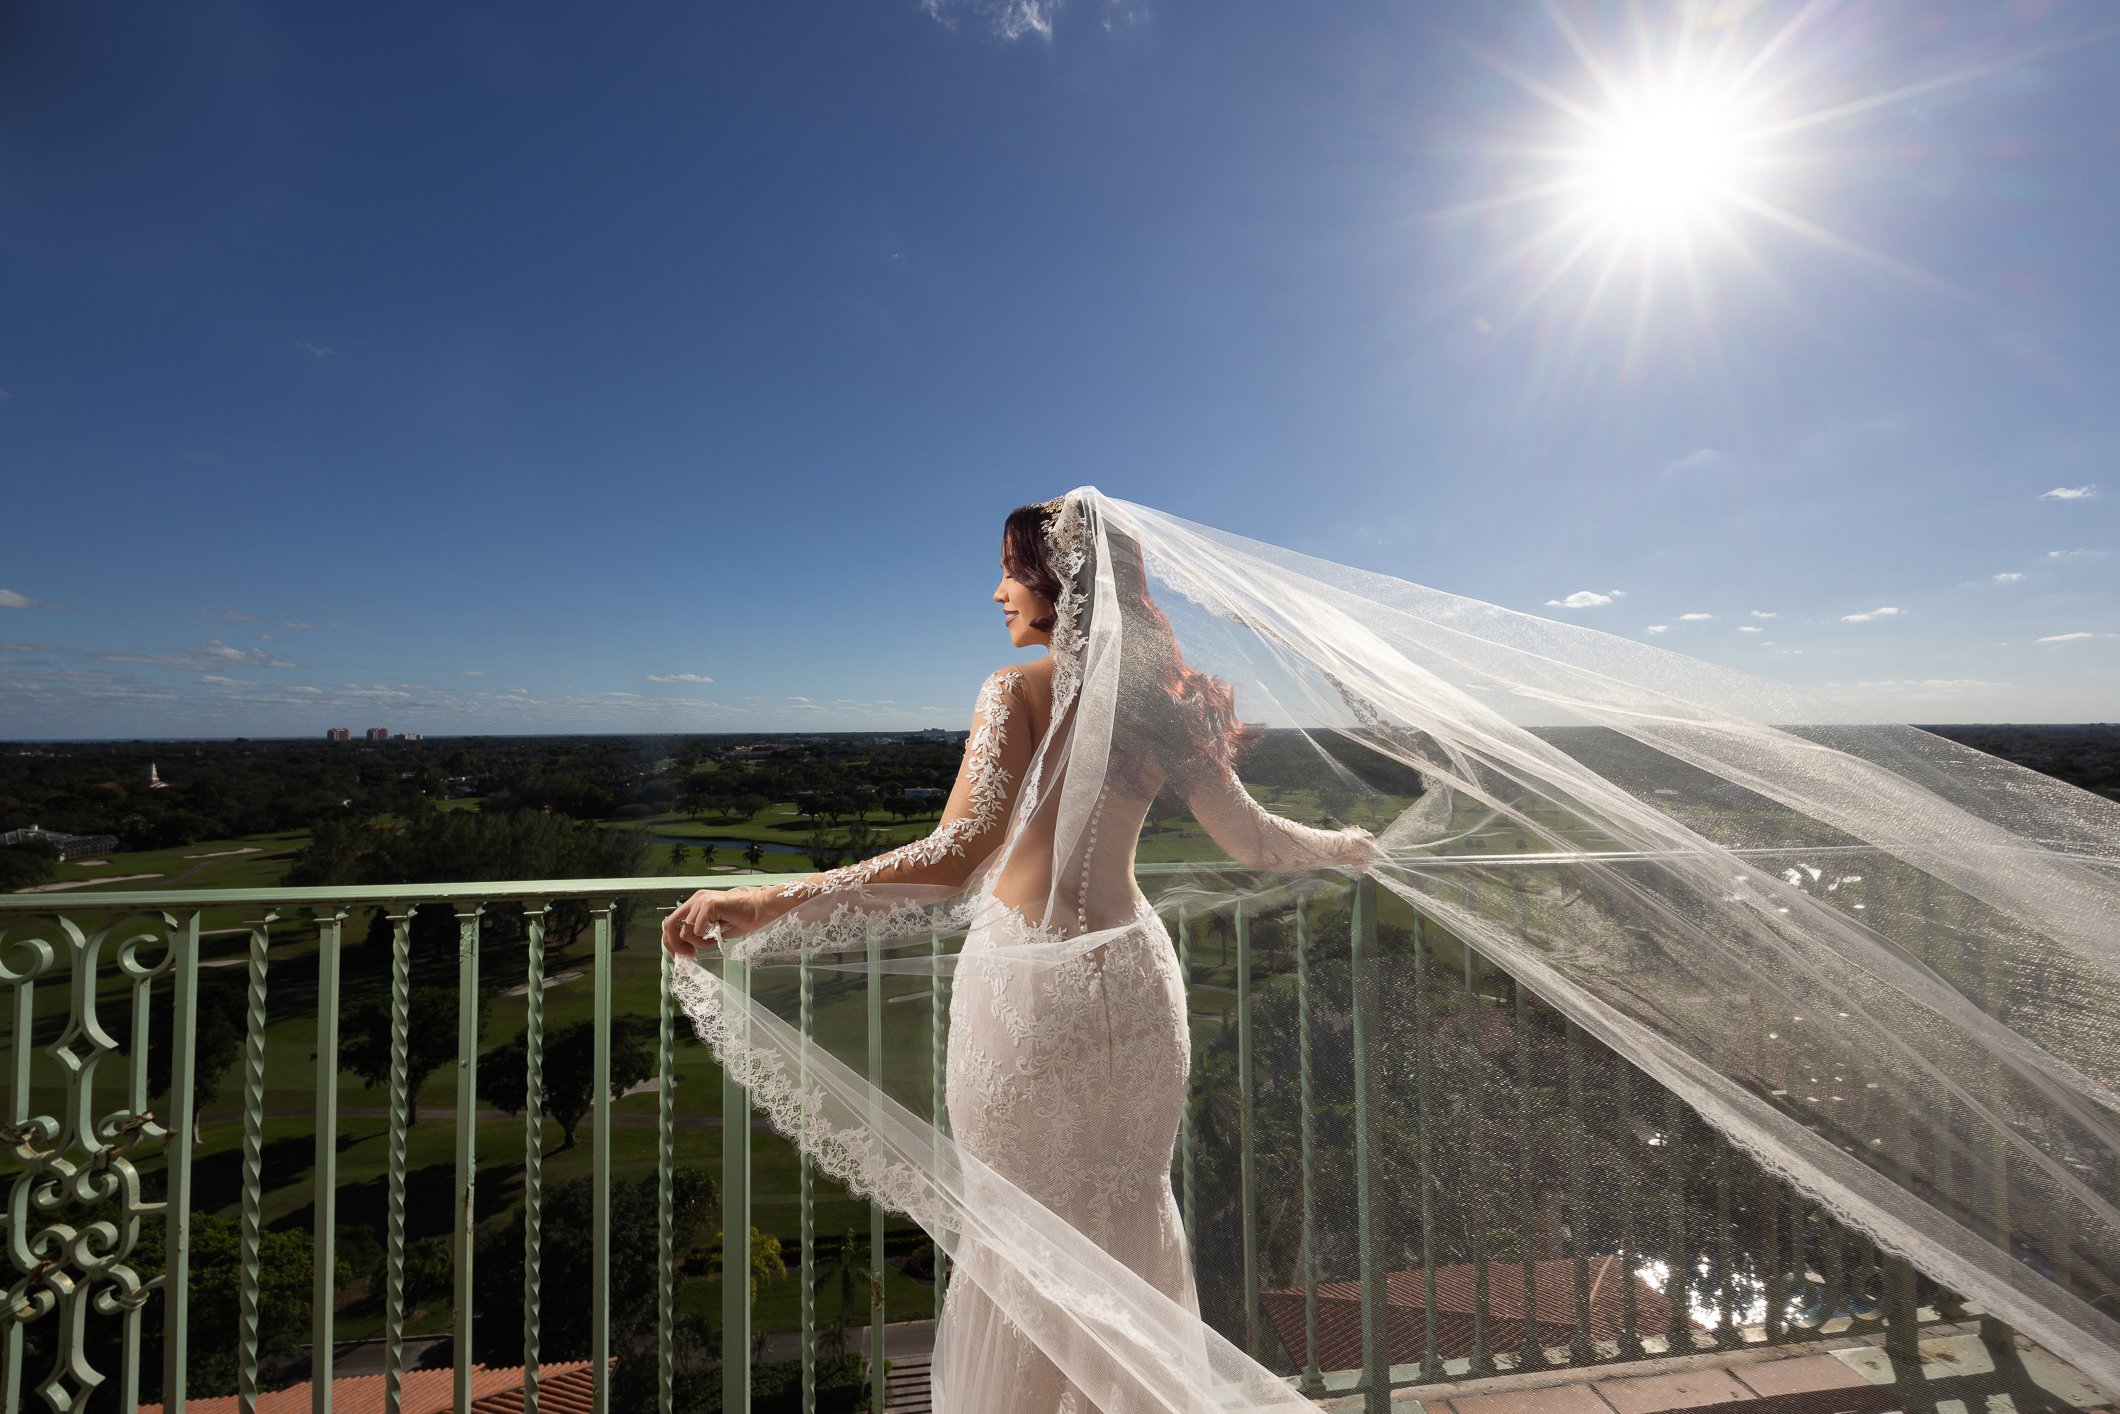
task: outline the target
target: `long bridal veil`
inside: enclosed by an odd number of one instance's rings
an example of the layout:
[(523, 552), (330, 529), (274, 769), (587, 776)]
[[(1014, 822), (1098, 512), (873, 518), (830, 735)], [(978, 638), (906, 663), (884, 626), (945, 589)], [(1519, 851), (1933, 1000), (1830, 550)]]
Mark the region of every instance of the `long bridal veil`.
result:
[[(1738, 671), (1244, 538), (1082, 487), (1065, 497), (1056, 536), (1063, 579), (1053, 719), (1027, 768), (1002, 841), (961, 889), (885, 883), (827, 891), (677, 978), (697, 1030), (783, 1133), (851, 1188), (913, 1218), (1102, 1410), (1309, 1409), (1289, 1377), (1316, 1352), (1302, 1315), (1265, 1322), (1283, 1290), (1353, 1279), (1364, 1242), (1395, 1269), (1513, 1258), (1524, 1273), (1552, 1252), (1617, 1251), (1635, 1268), (1666, 1208), (1628, 1195), (1655, 1186), (1683, 1208), (1732, 1147), (1791, 1185), (1805, 1203), (2048, 1346), (2113, 1392), (2120, 1376), (2120, 805), (1938, 737)], [(939, 1106), (937, 1021), (963, 936), (1000, 908), (996, 879), (1036, 877), (1035, 922), (980, 965), (1063, 971), (1128, 927), (1129, 900), (1086, 893), (1103, 789), (1165, 753), (1173, 682), (1225, 682), (1236, 717), (1263, 728), (1235, 769), (1265, 810), (1313, 825), (1368, 827), (1381, 845), (1362, 904), (1348, 865), (1324, 858), (1213, 860), (1167, 797), (1149, 809), (1138, 884), (1188, 949), (1194, 1066), (1180, 1183), (1199, 1276), (1198, 1310), (1165, 1294), (954, 1142)], [(1798, 1209), (1764, 1231), (1792, 1255), (1762, 1279), (1835, 1284)], [(868, 986), (882, 989), (880, 1055), (862, 1018)], [(1495, 1209), (1501, 1174), (1520, 1184), (1521, 1212)], [(1515, 980), (1516, 1011), (1489, 1003)]]

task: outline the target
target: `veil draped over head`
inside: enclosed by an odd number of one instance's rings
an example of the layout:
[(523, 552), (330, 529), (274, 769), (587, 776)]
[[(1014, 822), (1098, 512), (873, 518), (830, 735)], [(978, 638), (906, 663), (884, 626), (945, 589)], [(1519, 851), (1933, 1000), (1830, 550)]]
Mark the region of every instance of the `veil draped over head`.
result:
[[(1351, 1278), (1357, 1195), (1345, 1121), (1309, 1120), (1311, 1071), (1325, 1112), (1349, 1076), (1347, 928), (1326, 926), (1360, 874), (1380, 886), (1376, 1019), (1354, 1041), (1411, 1091), (1414, 1061), (1445, 1027), (1470, 1028), (1474, 965), (1505, 974), (1616, 1056), (1642, 1095), (1661, 1089), (1824, 1212), (2120, 1392), (2120, 804), (1960, 745), (1735, 670), (1246, 539), (1081, 487), (1059, 500), (1047, 543), (1059, 585), (1050, 716), (1038, 740), (1006, 671), (979, 693), (958, 794), (929, 838), (793, 887), (780, 917), (678, 971), (678, 992), (701, 1035), (773, 1122), (826, 1172), (916, 1221), (1100, 1409), (1310, 1409), (1288, 1379), (1305, 1354), (1242, 1332), (1260, 1286)], [(935, 1083), (940, 1005), (967, 934), (986, 930), (994, 966), (1062, 972), (1136, 924), (1140, 900), (1147, 902), (1195, 943), (1188, 1182), (1200, 1311), (1160, 1290), (952, 1137)], [(1295, 1253), (1285, 1193), (1258, 1198), (1263, 1271), (1232, 1272), (1234, 1172), (1221, 1173), (1242, 1085), (1251, 1162), (1293, 1183), (1295, 1047), (1303, 1052), (1305, 1189), (1317, 1232)], [(1251, 1076), (1222, 1061), (1234, 1030), (1199, 955), (1239, 909), (1250, 922), (1249, 1004), (1264, 1018)], [(1391, 1189), (1387, 1238), (1398, 1266), (1421, 1262), (1418, 1181)], [(1429, 1164), (1406, 1106), (1386, 1106), (1379, 1132), (1395, 1181)], [(857, 1019), (862, 973), (885, 992), (882, 1065)], [(1299, 1039), (1286, 996), (1298, 982), (1317, 994)], [(1567, 1124), (1621, 1104), (1601, 1080)], [(1436, 965), (1444, 946), (1461, 950), (1463, 988)]]

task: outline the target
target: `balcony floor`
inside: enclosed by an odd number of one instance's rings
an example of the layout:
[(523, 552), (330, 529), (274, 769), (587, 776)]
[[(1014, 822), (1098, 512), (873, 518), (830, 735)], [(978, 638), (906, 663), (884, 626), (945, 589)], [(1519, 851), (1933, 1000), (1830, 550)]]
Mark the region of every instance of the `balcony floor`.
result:
[[(2112, 1403), (2070, 1366), (2022, 1336), (2015, 1337), (2015, 1355), (1999, 1371), (1974, 1322), (1927, 1324), (1920, 1342), (1921, 1370), (1897, 1384), (1882, 1332), (1824, 1337), (1802, 1344), (1648, 1359), (1588, 1369), (1541, 1371), (1401, 1389), (1393, 1393), (1393, 1414), (1649, 1414), (1714, 1405), (1728, 1414), (2033, 1414), (2116, 1413)], [(1363, 1409), (1361, 1395), (1323, 1396), (1319, 1407), (1337, 1414)]]

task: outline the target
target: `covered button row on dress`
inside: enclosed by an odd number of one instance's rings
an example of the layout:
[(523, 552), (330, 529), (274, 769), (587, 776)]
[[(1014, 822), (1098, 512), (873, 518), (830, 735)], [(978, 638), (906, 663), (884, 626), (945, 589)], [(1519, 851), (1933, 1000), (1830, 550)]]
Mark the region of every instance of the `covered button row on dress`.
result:
[[(1078, 931), (1087, 931), (1086, 914), (1086, 903), (1090, 882), (1090, 862), (1094, 852), (1101, 814), (1107, 799), (1108, 787), (1101, 787), (1091, 812), (1083, 853), (1077, 893), (1077, 915)], [(1101, 948), (1094, 953), (1095, 960), (1101, 968)]]

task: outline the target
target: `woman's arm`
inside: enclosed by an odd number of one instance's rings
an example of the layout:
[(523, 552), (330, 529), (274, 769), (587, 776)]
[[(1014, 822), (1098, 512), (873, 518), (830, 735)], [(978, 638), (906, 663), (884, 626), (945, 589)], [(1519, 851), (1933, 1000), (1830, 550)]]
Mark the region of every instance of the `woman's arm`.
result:
[(1309, 826), (1270, 813), (1248, 792), (1232, 770), (1225, 766), (1216, 771), (1199, 773), (1185, 795), (1191, 811), (1215, 842), (1237, 862), (1256, 869), (1291, 871), (1343, 867), (1360, 872), (1374, 859), (1379, 850), (1373, 834), (1359, 826), (1331, 831)]
[(999, 845), (1034, 750), (1022, 670), (1010, 667), (989, 674), (978, 694), (959, 772), (938, 824), (929, 835), (860, 861), (774, 885), (734, 890), (701, 890), (668, 917), (665, 939), (691, 942), (711, 923), (719, 923), (729, 935), (754, 932), (809, 900), (838, 891), (856, 891), (873, 884), (928, 884), (961, 890), (973, 871)]

